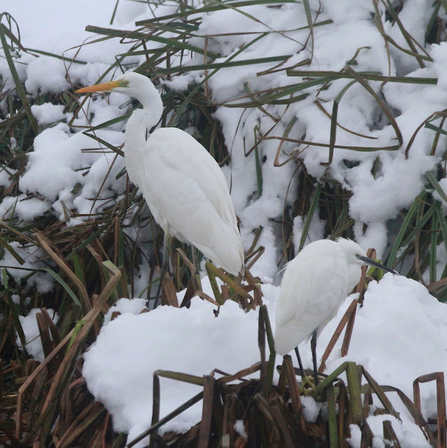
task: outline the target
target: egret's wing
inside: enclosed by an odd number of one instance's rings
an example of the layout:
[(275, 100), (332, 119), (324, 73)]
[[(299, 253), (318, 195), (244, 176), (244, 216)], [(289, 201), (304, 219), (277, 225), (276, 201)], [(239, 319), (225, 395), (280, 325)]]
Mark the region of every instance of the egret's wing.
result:
[[(334, 249), (334, 253), (324, 253), (318, 254), (313, 251), (308, 253), (305, 248), (300, 255), (288, 264), (282, 281), (280, 295), (276, 315), (277, 325), (283, 325), (288, 321), (293, 319), (298, 326), (311, 327), (314, 321), (324, 321), (323, 317), (332, 315), (334, 308), (336, 309), (349, 292), (347, 288), (347, 271), (345, 257), (339, 254), (336, 246), (329, 249)], [(311, 331), (318, 326), (317, 324)]]
[[(243, 257), (243, 250), (235, 219), (225, 219), (227, 214), (234, 217), (234, 211), (223, 174), (218, 166), (208, 153), (198, 152), (196, 144), (205, 151), (194, 139), (189, 140), (187, 134), (180, 132), (178, 140), (174, 139), (172, 133), (157, 133), (155, 140), (149, 139), (151, 147), (144, 162), (144, 174), (141, 188), (152, 213), (159, 224), (172, 235), (192, 244), (215, 263), (232, 273), (237, 274), (242, 267)], [(173, 147), (174, 142), (186, 146), (180, 151)], [(215, 204), (226, 211), (222, 214), (216, 208)], [(207, 159), (206, 155), (212, 159)]]
[(236, 221), (234, 209), (226, 179), (221, 169), (215, 160), (203, 146), (187, 133), (177, 128), (162, 128), (155, 131), (148, 139), (149, 151), (155, 156), (159, 157), (162, 161), (164, 166), (172, 168), (176, 172), (183, 173), (188, 179), (193, 179), (201, 190), (211, 203), (223, 220), (229, 224), (236, 225)]
[(276, 313), (275, 344), (277, 352), (281, 354), (289, 353), (295, 347), (308, 338), (316, 330), (321, 330), (335, 314), (341, 302), (347, 296), (347, 273), (345, 257), (335, 252), (326, 256), (312, 250), (308, 251), (304, 249), (298, 258), (291, 261), (288, 265), (282, 281), (280, 295)]

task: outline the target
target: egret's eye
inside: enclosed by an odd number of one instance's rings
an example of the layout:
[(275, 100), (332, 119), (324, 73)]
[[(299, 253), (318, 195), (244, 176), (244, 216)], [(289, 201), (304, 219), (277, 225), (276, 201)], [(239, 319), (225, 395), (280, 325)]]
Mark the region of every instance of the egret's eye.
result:
[(124, 83), (125, 86), (128, 86), (130, 84), (128, 80), (125, 80)]

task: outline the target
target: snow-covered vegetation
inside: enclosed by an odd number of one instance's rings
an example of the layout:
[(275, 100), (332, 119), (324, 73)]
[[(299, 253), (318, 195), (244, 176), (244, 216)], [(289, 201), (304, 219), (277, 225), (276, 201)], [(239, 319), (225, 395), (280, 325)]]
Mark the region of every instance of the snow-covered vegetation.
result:
[[(162, 235), (138, 190), (128, 182), (123, 156), (124, 124), (136, 103), (117, 93), (84, 97), (74, 94), (74, 89), (114, 78), (131, 69), (151, 77), (163, 96), (165, 109), (160, 126), (178, 126), (196, 137), (218, 161), (228, 181), (240, 226), (249, 273), (244, 284), (222, 290), (245, 308), (255, 308), (261, 292), (273, 323), (283, 264), (311, 241), (342, 236), (354, 239), (365, 249), (374, 248), (382, 262), (402, 273), (369, 283), (363, 308), (359, 308), (348, 356), (341, 359), (338, 344), (325, 364), (328, 374), (348, 360), (363, 366), (380, 384), (395, 385), (411, 397), (413, 380), (422, 375), (446, 371), (447, 312), (443, 302), (447, 299), (447, 198), (446, 161), (447, 47), (445, 40), (446, 7), (442, 1), (327, 0), (231, 2), (134, 2), (105, 0), (67, 4), (46, 0), (46, 8), (29, 1), (6, 0), (0, 22), (0, 259), (2, 351), (7, 374), (18, 378), (35, 374), (22, 392), (33, 390), (41, 398), (34, 403), (21, 393), (27, 411), (19, 406), (16, 436), (27, 441), (40, 438), (42, 447), (59, 438), (67, 447), (80, 434), (63, 426), (80, 427), (65, 406), (49, 408), (51, 400), (82, 409), (81, 400), (96, 406), (81, 387), (82, 353), (97, 339), (85, 356), (84, 373), (89, 390), (111, 412), (115, 429), (129, 434), (129, 442), (151, 425), (153, 372), (160, 368), (203, 377), (216, 368), (231, 374), (258, 362), (258, 311), (246, 312), (229, 300), (214, 317), (215, 305), (201, 300), (216, 293), (203, 277), (201, 297), (192, 298), (190, 309), (165, 306), (140, 315), (146, 301), (156, 294)], [(187, 303), (196, 286), (185, 260), (175, 252), (172, 256), (173, 281), (165, 286), (165, 304)], [(402, 446), (430, 446), (416, 418), (394, 395), (392, 399), (402, 418), (389, 417)], [(197, 393), (197, 387), (164, 380), (161, 391), (163, 416)], [(201, 418), (200, 403), (163, 428), (185, 432)], [(422, 388), (422, 413), (427, 420), (439, 411), (434, 382)], [(385, 446), (382, 419), (370, 407), (368, 421), (375, 446)], [(322, 352), (354, 297), (350, 298), (321, 336), (318, 344)], [(359, 447), (363, 436), (358, 427), (351, 427), (350, 444)], [(321, 406), (305, 399), (308, 416), (315, 405), (315, 421)], [(304, 363), (310, 367), (310, 352), (302, 345)], [(44, 361), (40, 370), (27, 354)], [(36, 345), (37, 327), (42, 333), (42, 346)], [(190, 259), (190, 247), (176, 244)], [(97, 315), (108, 315), (102, 330)], [(243, 423), (235, 433), (243, 438)], [(122, 315), (110, 322), (114, 310)]]

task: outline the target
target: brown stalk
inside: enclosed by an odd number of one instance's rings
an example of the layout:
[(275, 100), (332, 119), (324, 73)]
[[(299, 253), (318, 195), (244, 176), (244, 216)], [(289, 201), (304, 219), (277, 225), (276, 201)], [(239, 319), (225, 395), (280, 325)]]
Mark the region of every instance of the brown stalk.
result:
[(199, 434), (198, 441), (198, 448), (208, 448), (211, 432), (211, 425), (213, 413), (214, 393), (215, 379), (209, 375), (205, 375), (204, 378), (203, 404), (202, 413), (202, 417)]
[(86, 312), (91, 310), (91, 306), (85, 285), (84, 285), (69, 267), (65, 260), (63, 259), (62, 255), (59, 255), (51, 248), (50, 243), (47, 238), (44, 234), (40, 232), (36, 232), (34, 236), (39, 244), (48, 254), (52, 259), (68, 277), (71, 281), (75, 284), (79, 291), (84, 308)]
[(267, 378), (266, 354), (266, 330), (264, 322), (264, 314), (262, 313), (262, 309), (260, 306), (258, 316), (258, 346), (260, 354), (260, 363), (261, 367), (260, 372), (260, 378), (262, 386), (262, 392), (264, 397), (268, 396), (267, 384), (268, 384)]
[(246, 261), (251, 258), (254, 258), (249, 262), (251, 263), (247, 263), (245, 267), (245, 272), (246, 272), (253, 267), (253, 266), (262, 255), (264, 253), (265, 249), (263, 246), (261, 246), (257, 248), (256, 251), (249, 253), (249, 256), (246, 257)]
[(99, 402), (91, 401), (87, 407), (85, 407), (73, 422), (72, 424), (63, 435), (56, 445), (56, 448), (69, 448), (74, 440), (86, 430), (97, 419), (104, 413), (107, 412), (104, 407), (97, 403)]
[[(160, 419), (159, 415), (160, 413), (160, 379), (158, 375), (154, 371), (153, 380), (153, 398), (152, 413), (152, 417), (151, 426), (154, 426)], [(151, 448), (155, 445), (154, 441), (154, 437), (152, 437), (150, 443)], [(154, 436), (158, 434), (158, 431), (155, 429), (153, 433)]]
[(346, 326), (345, 337), (344, 337), (341, 349), (341, 357), (347, 356), (354, 327), (357, 308), (358, 301), (356, 298), (352, 303), (350, 307), (354, 308), (350, 312), (349, 320), (348, 321)]
[[(98, 266), (102, 266), (101, 265), (105, 260), (94, 246), (94, 244), (88, 244), (86, 247), (98, 265)], [(105, 278), (104, 274), (102, 270), (100, 270), (101, 279), (105, 284)], [(95, 245), (98, 246), (99, 244)]]
[(281, 412), (281, 408), (277, 405), (272, 405), (274, 406), (270, 406), (270, 411), (273, 418), (277, 426), (284, 441), (284, 446), (287, 448), (294, 448), (295, 446), (291, 433)]
[(166, 416), (163, 418), (152, 424), (150, 428), (141, 434), (127, 445), (128, 448), (134, 447), (136, 444), (151, 434), (156, 437), (151, 437), (151, 445), (149, 446), (154, 446), (155, 440), (157, 436), (157, 430), (166, 423), (171, 420), (175, 417), (180, 414), (185, 410), (192, 406), (203, 398), (203, 392), (200, 392)]
[[(34, 383), (34, 387), (29, 392), (30, 397), (27, 406), (27, 412), (30, 418), (28, 420), (24, 432), (31, 432), (35, 422), (37, 415), (37, 410), (39, 409), (40, 401), (39, 399), (47, 383), (50, 376), (48, 367), (42, 371), (37, 377)], [(20, 417), (22, 418), (22, 414)], [(27, 365), (28, 368), (28, 362)]]
[[(228, 425), (229, 423), (228, 431), (231, 440), (235, 440), (237, 436), (236, 437), (235, 425), (237, 420), (239, 416), (237, 411), (238, 397), (236, 393), (230, 393), (229, 395), (230, 401), (229, 416), (229, 420)], [(248, 434), (248, 428), (246, 423), (245, 426)]]
[(389, 414), (394, 416), (395, 418), (399, 419), (399, 414), (395, 410), (390, 401), (386, 395), (383, 389), (369, 373), (362, 366), (362, 372), (365, 378), (368, 382), (371, 389), (378, 397), (384, 407)]
[(270, 435), (269, 441), (271, 446), (280, 446), (280, 442), (281, 438), (280, 434), (280, 430), (274, 417), (271, 412), (270, 406), (268, 402), (262, 395), (258, 393), (254, 397), (254, 403), (262, 416), (265, 424), (267, 433)]
[(347, 327), (345, 337), (343, 343), (342, 356), (346, 356), (348, 350), (353, 328), (358, 300), (354, 299), (351, 304), (346, 311), (336, 329), (322, 357), (322, 360), (318, 371), (323, 371), (326, 367), (326, 362), (346, 325)]
[(190, 302), (194, 296), (198, 295), (198, 293), (194, 287), (192, 277), (187, 287), (184, 295), (182, 300), (180, 304), (180, 308), (187, 306)]
[(222, 272), (222, 270), (216, 267), (210, 262), (206, 262), (205, 265), (208, 273), (217, 277), (225, 283), (231, 288), (239, 295), (243, 298), (251, 300), (251, 296), (245, 291), (241, 285), (231, 278), (226, 274)]
[(217, 307), (221, 306), (211, 297), (207, 294), (202, 291), (197, 291), (196, 294), (198, 296), (204, 300), (208, 301), (209, 302), (213, 305)]
[(414, 403), (418, 410), (421, 411), (421, 406), (420, 389), (419, 384), (434, 381), (436, 381), (437, 409), (437, 425), (438, 433), (437, 448), (446, 448), (446, 408), (444, 374), (443, 372), (435, 372), (430, 374), (420, 376), (414, 380), (413, 385)]
[(366, 421), (360, 426), (362, 436), (361, 439), (361, 448), (371, 448), (373, 445), (372, 441), (374, 436), (372, 431), (370, 427)]
[(397, 436), (392, 426), (392, 422), (388, 420), (384, 420), (386, 421), (383, 421), (383, 430), (384, 440), (388, 441), (390, 445), (396, 448), (401, 448), (401, 446)]
[(295, 374), (295, 370), (293, 366), (292, 359), (290, 355), (284, 355), (283, 365), (284, 373), (285, 373), (289, 387), (289, 392), (293, 411), (296, 417), (300, 418), (299, 419), (301, 429), (305, 429), (305, 425), (302, 414), (302, 405), (301, 403), (299, 386)]
[(71, 371), (70, 367), (75, 359), (76, 355), (81, 344), (85, 339), (101, 311), (103, 306), (112, 293), (121, 276), (120, 270), (110, 263), (105, 262), (104, 265), (113, 273), (111, 278), (102, 291), (96, 304), (83, 319), (84, 324), (69, 348), (51, 383), (51, 386), (39, 416), (36, 422), (36, 427), (39, 428), (45, 420), (47, 415), (51, 415), (56, 393), (62, 387)]
[(419, 410), (409, 397), (405, 395), (402, 391), (397, 388), (390, 386), (381, 386), (384, 390), (396, 392), (401, 400), (408, 410), (412, 417), (414, 421), (421, 429), (424, 435), (432, 446), (436, 446), (436, 441), (433, 434), (424, 418)]
[(58, 331), (53, 321), (45, 308), (41, 308), (41, 312), (36, 314), (36, 319), (38, 324), (40, 336), (44, 353), (45, 356), (49, 355), (59, 343), (60, 339)]
[(18, 392), (17, 401), (17, 408), (16, 431), (16, 436), (18, 440), (20, 437), (20, 429), (22, 424), (23, 414), (23, 397), (27, 389), (30, 385), (42, 371), (46, 370), (46, 368), (51, 361), (59, 352), (63, 348), (66, 343), (70, 341), (75, 332), (75, 329), (72, 329), (66, 336), (58, 345), (44, 360), (32, 373), (26, 380), (20, 388)]
[(167, 272), (161, 280), (162, 282), (162, 304), (175, 307), (178, 307), (178, 301), (176, 293), (176, 288), (172, 278)]
[(220, 378), (218, 379), (219, 383), (228, 384), (226, 383), (232, 382), (236, 380), (239, 380), (244, 377), (251, 374), (255, 373), (255, 372), (260, 370), (261, 366), (261, 362), (258, 362), (252, 365), (252, 366), (242, 370), (233, 375), (227, 375)]
[(237, 394), (235, 393), (225, 395), (224, 408), (222, 424), (222, 433), (221, 444), (222, 448), (230, 448), (230, 440), (235, 440), (235, 432), (234, 427), (235, 419), (232, 419), (230, 415), (231, 413), (230, 409), (235, 407), (233, 405), (237, 400)]

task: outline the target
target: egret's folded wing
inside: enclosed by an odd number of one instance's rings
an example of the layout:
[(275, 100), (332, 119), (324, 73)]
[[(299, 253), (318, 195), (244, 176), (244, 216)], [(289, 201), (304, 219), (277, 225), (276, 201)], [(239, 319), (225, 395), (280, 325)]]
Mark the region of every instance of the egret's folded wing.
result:
[[(152, 133), (148, 140), (148, 147), (150, 155), (148, 159), (149, 165), (153, 159), (157, 158), (163, 167), (169, 168), (176, 172), (180, 173), (189, 179), (193, 179), (202, 192), (206, 196), (222, 219), (229, 224), (236, 225), (236, 221), (234, 209), (226, 179), (221, 169), (215, 160), (203, 146), (187, 133), (177, 128), (161, 128)], [(156, 148), (153, 152), (150, 148)]]
[(276, 325), (283, 325), (293, 318), (299, 326), (301, 321), (305, 324), (307, 320), (318, 320), (322, 316), (331, 314), (336, 306), (332, 298), (341, 291), (346, 291), (347, 277), (344, 260), (333, 257), (318, 257), (313, 256), (296, 258), (288, 264), (281, 284), (281, 288), (276, 315)]
[[(195, 246), (207, 257), (226, 270), (236, 275), (240, 272), (243, 262), (243, 250), (239, 234), (236, 226), (224, 220), (218, 212), (197, 181), (182, 170), (175, 169), (167, 166), (158, 158), (152, 157), (150, 168), (146, 170), (143, 183), (144, 196), (154, 217), (160, 225), (172, 235)], [(163, 171), (163, 181), (158, 175)], [(225, 195), (229, 198), (228, 192), (224, 191)]]
[(340, 297), (347, 293), (347, 273), (345, 260), (336, 256), (332, 257), (318, 257), (318, 253), (312, 250), (307, 252), (304, 250), (299, 257), (294, 259), (288, 265), (282, 281), (280, 295), (276, 313), (275, 344), (277, 353), (284, 354), (288, 353), (305, 340), (310, 337), (315, 330), (321, 330), (335, 314), (340, 303)]

